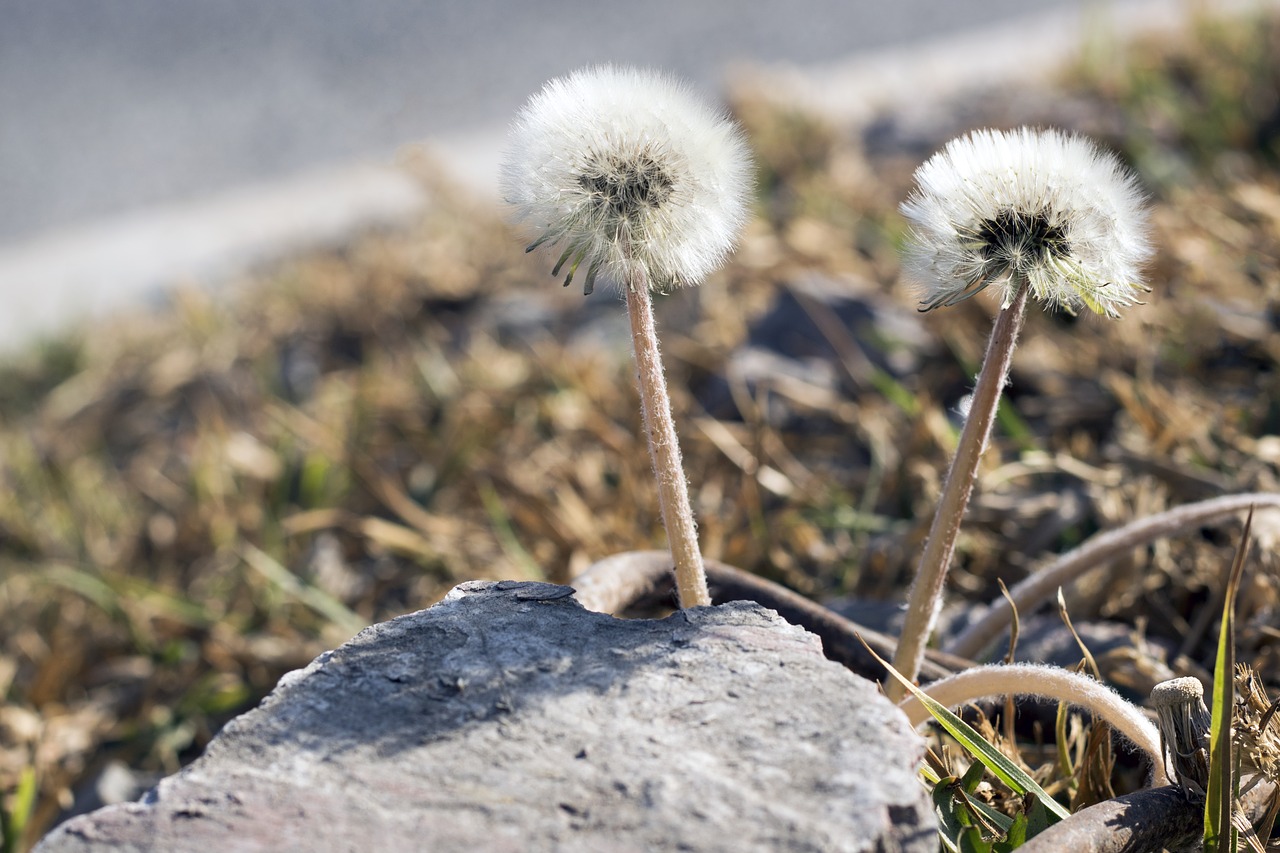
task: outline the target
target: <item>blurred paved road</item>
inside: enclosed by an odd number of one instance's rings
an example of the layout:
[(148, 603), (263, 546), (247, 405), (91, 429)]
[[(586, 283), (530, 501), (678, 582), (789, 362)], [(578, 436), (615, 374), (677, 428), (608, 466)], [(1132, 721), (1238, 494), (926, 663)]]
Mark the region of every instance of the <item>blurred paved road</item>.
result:
[(54, 229), (356, 159), (386, 160), (404, 142), (427, 137), (499, 134), (519, 104), (546, 79), (589, 62), (614, 61), (660, 66), (714, 88), (728, 62), (823, 63), (871, 49), (1009, 21), (1052, 8), (1083, 6), (1086, 0), (719, 0), (630, 0), (434, 0), (307, 0), (0, 0), (0, 247)]

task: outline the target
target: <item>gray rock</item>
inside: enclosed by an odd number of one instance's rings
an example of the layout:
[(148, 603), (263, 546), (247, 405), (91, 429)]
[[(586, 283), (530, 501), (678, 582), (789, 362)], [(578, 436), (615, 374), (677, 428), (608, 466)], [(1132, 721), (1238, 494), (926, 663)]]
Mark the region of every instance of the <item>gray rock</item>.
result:
[(621, 620), (582, 609), (569, 588), (547, 584), (469, 582), (456, 587), (438, 606), (365, 629), (349, 643), (284, 678), (261, 706), (230, 723), (197, 762), (162, 782), (139, 803), (109, 807), (62, 824), (39, 845), (39, 853), (97, 850), (157, 851), (578, 850), (680, 850), (937, 851), (934, 814), (914, 773), (924, 744), (872, 684), (823, 659), (818, 639), (753, 603), (683, 611), (663, 620)]

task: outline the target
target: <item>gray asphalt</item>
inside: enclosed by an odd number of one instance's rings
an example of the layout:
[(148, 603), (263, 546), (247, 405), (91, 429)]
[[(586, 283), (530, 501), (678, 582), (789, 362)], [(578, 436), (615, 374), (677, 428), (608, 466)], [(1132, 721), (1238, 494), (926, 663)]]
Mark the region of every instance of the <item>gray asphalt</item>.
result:
[(773, 0), (617, 2), (477, 0), (454, 2), (315, 0), (0, 0), (0, 243), (13, 245), (44, 232), (360, 158), (388, 159), (398, 147), (413, 140), (502, 128), (515, 110), (544, 80), (588, 63), (611, 61), (663, 67), (705, 86), (716, 86), (729, 62), (820, 64), (874, 49), (1010, 21), (1055, 8), (1085, 6), (1085, 0)]

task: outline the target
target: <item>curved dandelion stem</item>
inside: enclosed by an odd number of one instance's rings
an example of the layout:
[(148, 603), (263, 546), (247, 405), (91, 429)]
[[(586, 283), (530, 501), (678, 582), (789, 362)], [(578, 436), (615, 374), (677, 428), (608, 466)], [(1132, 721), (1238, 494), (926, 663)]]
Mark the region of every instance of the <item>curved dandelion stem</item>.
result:
[[(988, 441), (1016, 342), (1021, 328), (1030, 287), (1025, 281), (1018, 284), (1010, 304), (997, 315), (983, 363), (977, 378), (971, 406), (939, 502), (910, 592), (904, 626), (891, 664), (909, 680), (914, 681), (920, 669), (927, 643), (937, 621), (945, 579), (953, 555), (960, 526), (970, 495), (979, 463)], [(894, 680), (886, 684), (886, 695), (895, 702), (902, 698), (903, 688)]]
[[(628, 266), (627, 280), (624, 287), (636, 360), (643, 419), (657, 484), (660, 508), (674, 564), (679, 602), (682, 608), (706, 605), (711, 603), (671, 409), (670, 400), (660, 357), (647, 273), (642, 263), (632, 261)], [(623, 240), (624, 253), (628, 252), (628, 243)]]
[(1121, 527), (1096, 534), (1078, 547), (1060, 556), (1047, 566), (1034, 572), (1010, 589), (1008, 598), (1002, 597), (993, 600), (983, 615), (947, 646), (947, 653), (974, 658), (998, 638), (1011, 622), (1014, 609), (1025, 616), (1051, 597), (1058, 588), (1068, 586), (1088, 572), (1105, 567), (1122, 555), (1159, 538), (1176, 535), (1242, 512), (1250, 507), (1280, 507), (1280, 492), (1257, 492), (1222, 496), (1184, 505), (1133, 521)]
[[(1033, 664), (1009, 664), (976, 667), (929, 684), (923, 690), (929, 696), (950, 709), (984, 697), (1002, 695), (1026, 695), (1048, 698), (1087, 708), (1096, 716), (1105, 720), (1151, 758), (1155, 784), (1168, 782), (1159, 731), (1140, 710), (1100, 682), (1086, 676), (1060, 668)], [(916, 698), (910, 697), (899, 705), (914, 727), (929, 719), (929, 713)]]

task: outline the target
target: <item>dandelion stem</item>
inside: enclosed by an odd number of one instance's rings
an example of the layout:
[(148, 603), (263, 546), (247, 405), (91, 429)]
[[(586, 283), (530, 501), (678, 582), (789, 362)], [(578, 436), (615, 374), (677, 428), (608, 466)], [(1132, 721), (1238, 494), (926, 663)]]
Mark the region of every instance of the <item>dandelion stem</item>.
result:
[[(1001, 695), (1026, 695), (1052, 699), (1083, 707), (1107, 722), (1151, 758), (1155, 785), (1168, 782), (1159, 731), (1138, 708), (1095, 679), (1061, 668), (1030, 664), (979, 666), (932, 683), (923, 688), (925, 693), (950, 709), (985, 697)], [(919, 700), (910, 697), (899, 705), (914, 727), (929, 719), (929, 714)]]
[[(626, 301), (635, 353), (643, 419), (657, 484), (660, 508), (674, 564), (679, 603), (682, 608), (707, 605), (711, 603), (671, 409), (670, 400), (660, 357), (647, 273), (642, 263), (634, 262), (627, 264)], [(623, 252), (628, 255), (628, 244), (624, 239)]]
[[(1008, 306), (1001, 309), (995, 321), (984, 360), (976, 381), (972, 402), (939, 502), (910, 592), (905, 621), (892, 665), (910, 681), (917, 677), (927, 643), (936, 623), (946, 576), (953, 554), (962, 518), (966, 509), (979, 463), (988, 441), (1023, 319), (1030, 287), (1025, 281), (1020, 283)], [(886, 693), (893, 702), (900, 700), (904, 689), (893, 680), (886, 685)]]

